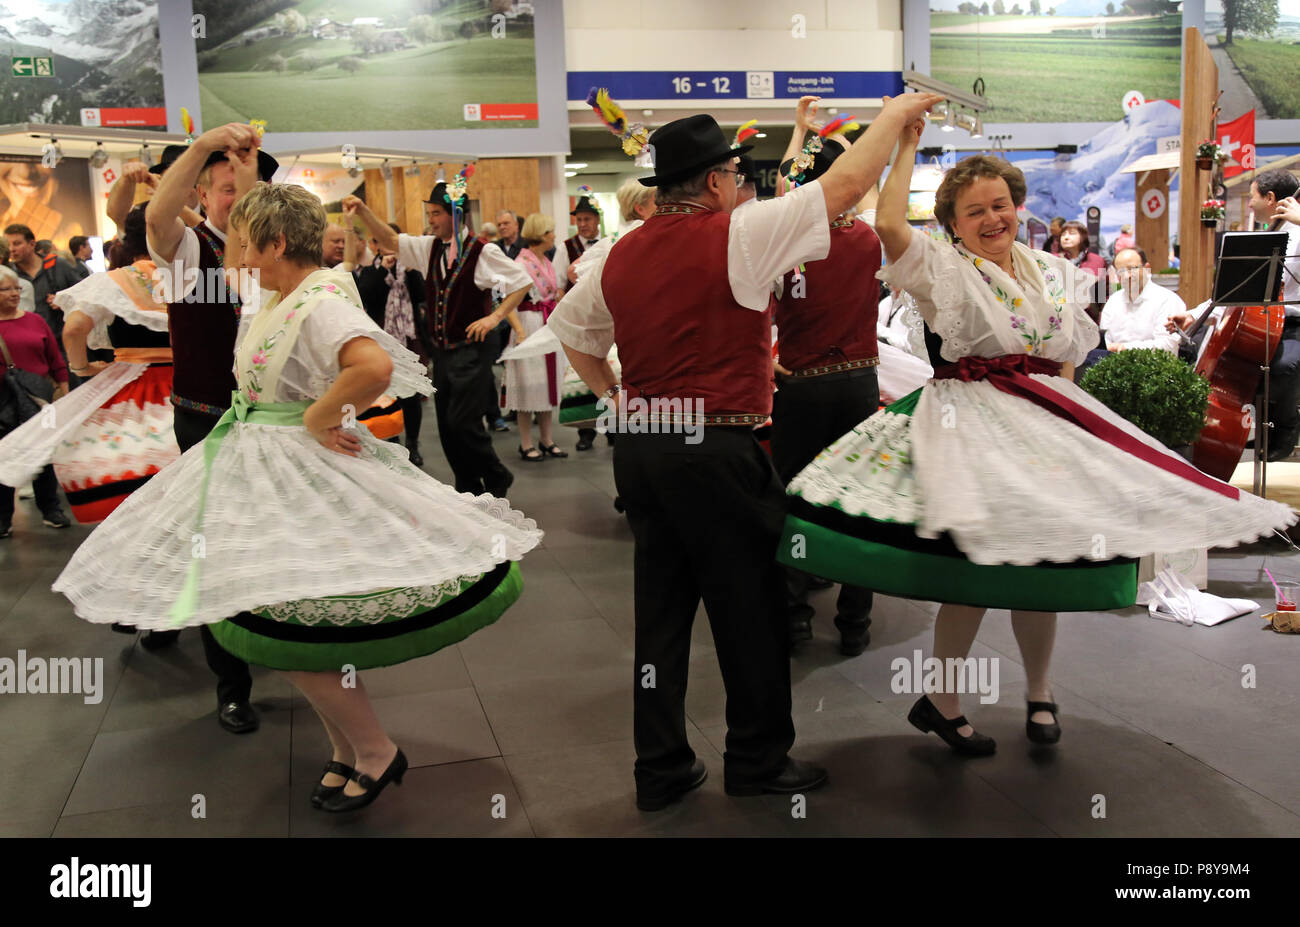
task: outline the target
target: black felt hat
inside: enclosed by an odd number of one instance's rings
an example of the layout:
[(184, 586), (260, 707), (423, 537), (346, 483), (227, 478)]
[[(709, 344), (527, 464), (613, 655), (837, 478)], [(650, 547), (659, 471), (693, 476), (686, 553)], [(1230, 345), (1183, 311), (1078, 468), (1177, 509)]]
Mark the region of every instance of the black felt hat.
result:
[[(841, 143), (832, 139), (825, 139), (821, 150), (814, 153), (812, 166), (805, 170), (803, 179), (801, 183), (809, 183), (823, 176), (834, 161), (846, 151)], [(779, 173), (783, 176), (788, 176), (793, 165), (793, 159), (788, 159), (780, 164)]]
[[(259, 147), (258, 152), (258, 172), (259, 180), (270, 183), (279, 166), (278, 160)], [(204, 169), (219, 163), (228, 162), (227, 154), (223, 149), (211, 153), (204, 165)], [(167, 156), (164, 150), (164, 161)], [(183, 148), (188, 146), (179, 146)]]
[[(452, 205), (451, 195), (448, 191), (448, 184), (444, 181), (439, 181), (432, 188), (428, 198), (424, 202), (441, 206), (446, 208)], [(463, 196), (457, 205), (463, 208), (466, 197)]]
[(595, 215), (599, 217), (601, 212), (592, 204), (587, 196), (580, 196), (574, 209), (569, 214), (573, 216), (580, 212), (587, 212)]
[(174, 144), (168, 145), (164, 148), (159, 162), (149, 167), (148, 171), (153, 174), (162, 175), (173, 162), (178, 158), (187, 150), (189, 146), (184, 144)]
[(707, 114), (699, 114), (670, 122), (656, 130), (648, 139), (654, 153), (655, 171), (654, 176), (638, 179), (644, 186), (656, 186), (684, 180), (705, 168), (731, 158), (740, 156), (752, 149), (751, 145), (732, 146), (713, 117)]

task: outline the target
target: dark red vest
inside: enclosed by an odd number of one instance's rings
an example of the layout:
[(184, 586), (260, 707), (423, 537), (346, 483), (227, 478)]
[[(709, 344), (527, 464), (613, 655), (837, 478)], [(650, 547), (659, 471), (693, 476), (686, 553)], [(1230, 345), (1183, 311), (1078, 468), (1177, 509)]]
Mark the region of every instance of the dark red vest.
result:
[(602, 271), (602, 292), (613, 319), (624, 388), (632, 395), (701, 400), (704, 414), (769, 414), (772, 406), (773, 374), (769, 312), (749, 310), (735, 301), (728, 279), (727, 256), (730, 215), (714, 211), (657, 214), (621, 238), (617, 247), (610, 250)]
[(238, 292), (227, 286), (224, 273), (219, 272), (223, 265), (224, 244), (203, 225), (194, 230), (198, 238), (200, 259), (199, 280), (184, 300), (168, 303), (168, 322), (174, 361), (174, 392), (182, 398), (225, 409), (229, 407), (236, 380), (233, 371), (235, 343), (240, 311)]
[(447, 246), (440, 239), (435, 241), (425, 278), (426, 284), (426, 309), (427, 323), (434, 347), (440, 349), (453, 347), (466, 341), (466, 327), (473, 322), (486, 316), (492, 309), (492, 294), (490, 290), (480, 290), (474, 283), (475, 269), (485, 243), (476, 239), (471, 239), (449, 278), (442, 258)]
[(586, 250), (586, 246), (579, 235), (575, 235), (565, 240), (564, 244), (567, 252), (569, 263), (572, 264)]
[(797, 284), (795, 271), (788, 272), (783, 279), (783, 292), (777, 306), (776, 318), (781, 366), (793, 371), (878, 356), (877, 324), (879, 287), (875, 275), (881, 265), (881, 242), (866, 222), (854, 221), (831, 228), (829, 254), (824, 260), (806, 263), (802, 282)]

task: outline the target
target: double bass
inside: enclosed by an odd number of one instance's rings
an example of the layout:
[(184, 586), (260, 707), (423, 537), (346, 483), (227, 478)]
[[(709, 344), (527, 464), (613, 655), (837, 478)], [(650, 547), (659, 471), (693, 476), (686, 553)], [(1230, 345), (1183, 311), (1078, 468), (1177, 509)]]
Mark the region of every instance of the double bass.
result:
[[(1223, 482), (1230, 480), (1255, 426), (1255, 399), (1262, 375), (1261, 367), (1271, 364), (1281, 340), (1286, 311), (1280, 305), (1229, 308), (1209, 336), (1209, 341), (1194, 369), (1211, 383), (1205, 428), (1192, 448), (1194, 466)], [(1203, 325), (1214, 307), (1210, 306), (1186, 334), (1189, 338)]]

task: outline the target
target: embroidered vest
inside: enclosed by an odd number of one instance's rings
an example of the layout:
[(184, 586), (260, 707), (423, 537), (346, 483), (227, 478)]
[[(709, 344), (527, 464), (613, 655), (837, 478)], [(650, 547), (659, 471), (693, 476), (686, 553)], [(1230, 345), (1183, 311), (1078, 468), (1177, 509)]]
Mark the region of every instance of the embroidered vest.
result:
[(829, 364), (867, 359), (878, 355), (876, 324), (878, 312), (879, 286), (874, 276), (881, 266), (881, 243), (868, 223), (849, 220), (838, 220), (832, 225), (828, 258), (806, 264), (803, 272), (791, 271), (784, 275), (782, 293), (776, 311), (781, 365), (793, 371)]
[(427, 324), (435, 348), (443, 349), (457, 346), (466, 341), (466, 326), (490, 313), (492, 304), (492, 291), (479, 290), (474, 281), (475, 271), (484, 243), (476, 238), (462, 245), (463, 250), (449, 272), (444, 267), (443, 256), (446, 245), (437, 239), (430, 254), (429, 266), (425, 275)]

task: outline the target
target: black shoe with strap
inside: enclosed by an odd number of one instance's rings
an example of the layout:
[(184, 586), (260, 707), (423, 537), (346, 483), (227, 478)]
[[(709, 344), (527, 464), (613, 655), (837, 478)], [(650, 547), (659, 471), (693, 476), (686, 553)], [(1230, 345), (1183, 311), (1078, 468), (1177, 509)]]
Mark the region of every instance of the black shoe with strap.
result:
[[(346, 784), (337, 786), (327, 786), (318, 781), (314, 787), (311, 796), (311, 803), (314, 808), (320, 809), (325, 801), (337, 795), (342, 792)], [(356, 770), (340, 762), (331, 760), (325, 767), (320, 778), (332, 773), (349, 779), (358, 774)]]
[(983, 756), (992, 755), (996, 748), (996, 742), (990, 737), (974, 732), (968, 737), (961, 736), (958, 732), (959, 728), (969, 723), (963, 715), (953, 719), (947, 719), (931, 701), (927, 695), (922, 695), (914, 705), (908, 716), (908, 721), (923, 732), (934, 732), (959, 754), (970, 756)]
[[(1029, 700), (1027, 704), (1026, 734), (1029, 740), (1034, 743), (1044, 745), (1058, 744), (1061, 736), (1061, 730), (1057, 717), (1059, 706), (1053, 702), (1042, 702)], [(1032, 721), (1033, 713), (1040, 712), (1050, 712), (1053, 716), (1053, 722), (1048, 725)]]
[(540, 462), (546, 459), (544, 452), (535, 447), (524, 448), (522, 445), (518, 448), (521, 459), (530, 462)]
[(355, 770), (348, 776), (349, 780), (354, 781), (366, 791), (356, 796), (349, 796), (342, 789), (332, 797), (324, 800), (321, 806), (322, 810), (335, 813), (357, 810), (371, 804), (390, 782), (400, 785), (408, 766), (407, 759), (399, 747), (394, 758), (381, 776), (377, 779)]
[(562, 458), (568, 458), (568, 453), (562, 450), (555, 444), (548, 445), (540, 444), (539, 447), (544, 454), (551, 457)]

